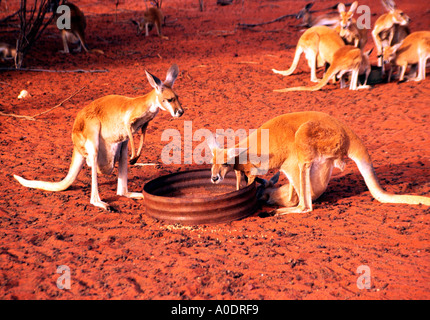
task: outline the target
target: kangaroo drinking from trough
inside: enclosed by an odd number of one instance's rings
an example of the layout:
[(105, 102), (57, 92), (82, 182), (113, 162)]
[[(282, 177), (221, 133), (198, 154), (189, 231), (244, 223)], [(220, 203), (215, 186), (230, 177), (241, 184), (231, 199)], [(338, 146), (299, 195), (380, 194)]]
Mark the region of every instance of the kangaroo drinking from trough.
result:
[[(252, 183), (257, 177), (254, 164), (248, 161), (240, 164), (239, 158), (242, 153), (246, 152), (249, 160), (251, 150), (255, 149), (257, 154), (267, 153), (268, 159), (263, 165), (264, 173), (271, 169), (278, 169), (288, 177), (290, 186), (281, 189), (282, 193), (282, 203), (288, 207), (277, 209), (277, 215), (312, 211), (312, 202), (316, 199), (326, 190), (333, 168), (337, 167), (343, 170), (345, 165), (344, 158), (348, 157), (355, 162), (373, 197), (382, 203), (426, 204), (430, 206), (430, 197), (410, 195), (397, 195), (388, 193), (381, 187), (375, 174), (369, 153), (363, 143), (349, 127), (332, 117), (324, 113), (308, 111), (285, 114), (271, 119), (245, 139), (246, 145), (242, 141), (235, 147), (227, 149), (219, 148), (209, 143), (213, 155), (211, 173), (211, 179), (213, 183), (220, 183), (229, 171), (235, 170), (243, 172), (248, 179), (248, 184)], [(264, 148), (258, 143), (262, 129), (269, 129), (270, 144), (268, 148)], [(250, 141), (257, 141), (257, 147), (241, 148), (237, 147), (249, 145)], [(293, 190), (297, 195), (296, 202)], [(256, 139), (251, 135), (257, 135)], [(270, 194), (266, 195), (270, 199)]]
[[(73, 183), (85, 162), (92, 168), (91, 204), (104, 209), (110, 209), (107, 203), (101, 201), (98, 190), (97, 173), (110, 174), (118, 161), (118, 176), (117, 195), (133, 198), (144, 198), (142, 193), (128, 192), (127, 183), (127, 166), (128, 144), (130, 140), (131, 150), (130, 164), (134, 164), (138, 159), (142, 150), (145, 135), (148, 124), (157, 114), (160, 109), (169, 111), (173, 118), (179, 118), (184, 112), (172, 87), (179, 73), (178, 65), (172, 65), (168, 71), (164, 83), (156, 77), (145, 71), (150, 84), (154, 89), (148, 94), (134, 98), (116, 95), (110, 95), (97, 99), (79, 111), (75, 120), (72, 131), (72, 138), (74, 146), (71, 164), (67, 175), (61, 182), (50, 182), (29, 180), (13, 175), (21, 184), (27, 187), (53, 191), (61, 191), (66, 189)], [(132, 134), (140, 130), (142, 134), (137, 154), (136, 153)]]

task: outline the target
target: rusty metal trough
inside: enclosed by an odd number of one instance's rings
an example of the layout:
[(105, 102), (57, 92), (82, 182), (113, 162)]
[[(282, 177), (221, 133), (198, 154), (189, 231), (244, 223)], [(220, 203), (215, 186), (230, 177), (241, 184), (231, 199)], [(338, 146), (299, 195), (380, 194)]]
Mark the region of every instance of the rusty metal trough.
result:
[(152, 217), (171, 223), (179, 223), (187, 225), (207, 224), (211, 224), (228, 222), (246, 217), (255, 212), (257, 206), (255, 182), (248, 187), (244, 181), (241, 190), (236, 190), (236, 175), (232, 172), (227, 175), (224, 180), (219, 184), (212, 184), (210, 178), (212, 172), (208, 169), (203, 169), (175, 173), (159, 177), (146, 183), (143, 189), (147, 214)]

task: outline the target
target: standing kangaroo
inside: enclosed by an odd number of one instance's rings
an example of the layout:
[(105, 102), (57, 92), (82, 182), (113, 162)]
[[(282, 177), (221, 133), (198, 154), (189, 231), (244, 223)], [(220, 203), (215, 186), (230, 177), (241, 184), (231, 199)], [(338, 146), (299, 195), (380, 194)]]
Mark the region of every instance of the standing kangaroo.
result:
[(298, 64), (301, 55), (304, 51), (309, 66), (311, 70), (311, 82), (318, 82), (318, 79), (316, 75), (316, 68), (323, 67), (326, 63), (333, 64), (333, 55), (339, 48), (345, 45), (344, 42), (338, 33), (332, 29), (326, 26), (317, 26), (306, 30), (300, 38), (297, 45), (293, 62), (290, 68), (285, 71), (281, 71), (274, 69), (271, 70), (275, 73), (287, 76), (291, 75), (295, 70)]
[(339, 3), (338, 6), (340, 25), (336, 29), (339, 33), (342, 39), (349, 45), (353, 45), (363, 50), (367, 42), (367, 29), (363, 28), (359, 28), (353, 16), (356, 9), (357, 9), (358, 4), (357, 0), (351, 4), (349, 11), (346, 11), (345, 5), (343, 3)]
[(103, 50), (95, 49), (90, 49), (86, 43), (85, 36), (86, 25), (87, 27), (86, 19), (84, 14), (79, 8), (79, 7), (70, 2), (66, 2), (65, 5), (69, 8), (70, 12), (70, 29), (61, 29), (61, 34), (63, 45), (63, 53), (70, 53), (68, 45), (68, 42), (79, 45), (74, 51), (81, 52), (83, 48), (86, 52), (104, 54)]
[(374, 28), (371, 33), (377, 50), (378, 60), (378, 66), (382, 68), (382, 72), (384, 75), (385, 71), (383, 60), (383, 52), (384, 48), (401, 42), (410, 32), (408, 26), (410, 19), (403, 11), (397, 8), (394, 0), (382, 0), (382, 3), (388, 12), (380, 16), (375, 22)]
[(387, 81), (390, 82), (392, 73), (394, 66), (399, 66), (400, 68), (399, 82), (403, 80), (408, 65), (418, 64), (418, 73), (415, 78), (410, 80), (420, 81), (425, 79), (426, 75), (425, 69), (427, 60), (430, 58), (430, 31), (418, 31), (410, 34), (402, 42), (390, 47), (386, 47), (383, 54), (384, 58), (384, 62), (389, 62), (391, 65)]
[(148, 37), (149, 33), (149, 27), (153, 28), (154, 24), (159, 38), (167, 40), (169, 38), (167, 37), (162, 35), (162, 26), (164, 18), (163, 14), (161, 10), (161, 9), (155, 7), (151, 7), (144, 12), (144, 14), (143, 18), (139, 21), (131, 20), (133, 23), (137, 25), (137, 35), (140, 35), (143, 31), (144, 27), (145, 29), (145, 36)]
[[(116, 95), (105, 96), (94, 101), (79, 111), (75, 120), (72, 131), (72, 138), (74, 146), (71, 164), (67, 175), (61, 182), (50, 182), (31, 180), (27, 180), (14, 174), (14, 177), (23, 185), (27, 187), (41, 189), (49, 191), (61, 191), (67, 189), (75, 180), (86, 161), (91, 168), (92, 182), (90, 203), (98, 207), (109, 210), (110, 208), (107, 203), (101, 201), (98, 190), (97, 173), (110, 174), (116, 162), (119, 162), (118, 175), (117, 195), (133, 198), (143, 198), (143, 194), (128, 192), (127, 183), (127, 167), (128, 145), (129, 140), (132, 149), (130, 163), (134, 164), (140, 156), (148, 123), (157, 115), (160, 110), (168, 110), (174, 119), (180, 117), (184, 112), (172, 87), (179, 73), (178, 65), (172, 65), (168, 71), (164, 83), (156, 77), (146, 71), (147, 78), (154, 90), (143, 96), (132, 98)], [(133, 137), (133, 132), (142, 131), (139, 148), (136, 155)]]
[[(369, 153), (363, 143), (349, 127), (332, 117), (324, 113), (310, 111), (285, 114), (271, 119), (250, 135), (245, 142), (241, 141), (236, 147), (227, 149), (218, 148), (208, 144), (213, 154), (211, 173), (211, 179), (213, 183), (218, 183), (224, 179), (226, 173), (233, 170), (244, 172), (249, 184), (257, 178), (254, 164), (248, 161), (241, 164), (239, 160), (242, 153), (247, 152), (248, 160), (252, 149), (261, 156), (263, 152), (267, 152), (268, 161), (261, 165), (262, 172), (266, 172), (271, 169), (278, 169), (288, 177), (290, 185), (284, 188), (281, 187), (283, 203), (289, 206), (277, 210), (278, 215), (313, 211), (312, 201), (318, 198), (326, 189), (334, 167), (339, 167), (342, 171), (345, 166), (344, 158), (348, 157), (355, 162), (373, 197), (382, 203), (426, 204), (430, 206), (430, 197), (410, 195), (397, 195), (388, 193), (381, 187), (375, 174)], [(258, 142), (256, 148), (239, 148), (238, 146), (249, 146), (249, 142), (258, 141), (263, 129), (269, 129), (270, 148), (264, 148)], [(299, 200), (294, 202), (294, 190)]]

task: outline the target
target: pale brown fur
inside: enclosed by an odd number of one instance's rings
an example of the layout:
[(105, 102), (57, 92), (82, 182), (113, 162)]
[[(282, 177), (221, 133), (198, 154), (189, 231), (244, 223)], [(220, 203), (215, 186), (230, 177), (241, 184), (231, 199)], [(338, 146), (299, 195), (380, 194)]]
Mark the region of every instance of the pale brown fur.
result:
[(372, 32), (372, 36), (377, 50), (378, 60), (378, 66), (382, 67), (382, 71), (384, 74), (383, 53), (384, 47), (395, 45), (393, 44), (399, 43), (410, 33), (408, 27), (410, 19), (402, 10), (396, 8), (394, 1), (383, 0), (382, 2), (384, 6), (388, 11), (388, 12), (380, 16), (376, 21)]
[(403, 42), (390, 47), (386, 47), (383, 54), (385, 62), (390, 62), (391, 66), (388, 77), (388, 82), (390, 82), (393, 69), (396, 66), (400, 67), (400, 72), (399, 81), (403, 80), (408, 65), (418, 64), (418, 73), (417, 77), (410, 80), (420, 81), (425, 79), (426, 73), (426, 62), (430, 57), (430, 31), (419, 31), (412, 33), (405, 38)]
[[(355, 90), (363, 88), (367, 88), (367, 79), (371, 71), (371, 65), (368, 57), (368, 53), (363, 53), (360, 49), (350, 45), (345, 45), (337, 50), (333, 57), (333, 62), (326, 72), (322, 80), (316, 85), (309, 87), (303, 87), (305, 86), (273, 90), (276, 92), (305, 91), (314, 91), (319, 90), (338, 74), (341, 81), (341, 88), (345, 87), (343, 75), (347, 73), (351, 72), (350, 89)], [(365, 81), (362, 86), (358, 86), (358, 76), (361, 74), (365, 74)]]
[[(177, 66), (173, 65), (168, 71), (164, 83), (146, 71), (148, 80), (154, 89), (150, 93), (136, 98), (114, 95), (106, 96), (94, 101), (81, 110), (77, 115), (72, 132), (72, 138), (74, 146), (72, 159), (69, 171), (66, 177), (61, 182), (48, 182), (32, 180), (27, 180), (15, 175), (14, 176), (21, 184), (27, 187), (36, 188), (51, 191), (61, 191), (66, 189), (73, 183), (85, 162), (92, 168), (91, 204), (104, 209), (109, 209), (108, 204), (101, 201), (98, 190), (97, 173), (110, 174), (118, 161), (118, 179), (117, 194), (133, 198), (143, 198), (143, 194), (128, 192), (127, 183), (127, 167), (128, 145), (129, 140), (132, 149), (130, 163), (134, 164), (139, 157), (143, 146), (144, 137), (148, 124), (157, 114), (160, 109), (169, 111), (174, 118), (178, 118), (184, 113), (175, 92), (171, 89), (179, 71)], [(136, 154), (133, 139), (133, 134), (138, 131), (142, 132), (139, 148)]]
[(352, 45), (359, 48), (363, 50), (367, 42), (367, 29), (358, 27), (356, 22), (353, 18), (354, 13), (358, 5), (358, 1), (354, 1), (349, 10), (347, 12), (344, 3), (339, 3), (338, 7), (340, 24), (336, 29), (339, 33), (341, 37), (345, 42), (345, 44)]
[(273, 72), (286, 76), (291, 75), (295, 70), (298, 64), (301, 55), (304, 51), (308, 64), (311, 70), (311, 81), (315, 82), (319, 81), (316, 75), (316, 68), (322, 67), (327, 63), (332, 64), (334, 60), (333, 57), (334, 53), (341, 47), (345, 45), (343, 41), (337, 32), (330, 28), (325, 26), (317, 26), (306, 30), (300, 38), (297, 45), (293, 62), (289, 70), (283, 71), (272, 69)]
[[(407, 195), (396, 195), (388, 193), (381, 187), (375, 174), (369, 154), (363, 143), (349, 127), (329, 115), (318, 112), (309, 111), (286, 114), (271, 119), (237, 145), (239, 146), (248, 145), (250, 141), (260, 141), (261, 129), (269, 129), (270, 143), (268, 151), (257, 142), (256, 152), (260, 154), (266, 151), (269, 160), (259, 168), (263, 173), (275, 168), (285, 174), (298, 197), (299, 201), (291, 207), (277, 209), (277, 215), (296, 212), (308, 212), (313, 210), (312, 201), (318, 198), (326, 189), (334, 166), (343, 169), (345, 165), (344, 159), (348, 157), (355, 162), (373, 197), (379, 201), (385, 203), (430, 204), (430, 197)], [(248, 183), (252, 183), (257, 177), (252, 170), (256, 166), (248, 162), (240, 163), (239, 158), (241, 153), (246, 152), (249, 160), (249, 152), (240, 148), (226, 149), (220, 149), (212, 146), (213, 157), (212, 174), (212, 182), (219, 183), (228, 171), (235, 170), (243, 172), (248, 177)], [(289, 192), (290, 187), (286, 187), (277, 192), (282, 192), (284, 203), (294, 203), (294, 194)], [(251, 136), (257, 135), (257, 139)], [(248, 150), (252, 150), (250, 145)]]
[(163, 39), (168, 39), (168, 37), (162, 35), (162, 25), (164, 18), (163, 14), (161, 10), (161, 9), (155, 7), (151, 7), (144, 12), (144, 14), (143, 18), (139, 21), (132, 20), (133, 23), (137, 25), (138, 29), (137, 30), (137, 34), (140, 35), (143, 31), (145, 28), (145, 36), (147, 37), (149, 34), (149, 27), (155, 25), (158, 37), (162, 38)]

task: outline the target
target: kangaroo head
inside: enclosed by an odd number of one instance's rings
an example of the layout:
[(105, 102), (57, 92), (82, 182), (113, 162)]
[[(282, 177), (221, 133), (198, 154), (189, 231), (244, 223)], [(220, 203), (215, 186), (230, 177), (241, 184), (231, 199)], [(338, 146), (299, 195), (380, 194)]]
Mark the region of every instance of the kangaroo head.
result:
[(383, 48), (383, 60), (388, 63), (395, 59), (398, 48), (402, 45), (403, 41), (402, 43), (399, 43), (392, 46)]
[(338, 9), (340, 16), (339, 15), (341, 29), (348, 29), (352, 22), (352, 18), (356, 9), (358, 5), (358, 1), (354, 1), (356, 2), (353, 2), (349, 10), (350, 11), (346, 11), (345, 5), (343, 3), (339, 3), (338, 8)]
[(217, 142), (215, 137), (211, 136), (207, 142), (210, 149), (212, 153), (212, 157), (211, 164), (212, 162), (211, 175), (211, 182), (217, 184), (223, 180), (228, 172), (233, 171), (236, 162), (236, 158), (243, 152), (249, 149), (247, 148), (231, 148), (225, 149), (220, 146)]
[(156, 96), (155, 107), (159, 108), (165, 111), (169, 111), (174, 118), (178, 118), (183, 115), (184, 111), (181, 106), (178, 97), (172, 88), (175, 81), (179, 73), (179, 69), (177, 65), (173, 64), (169, 69), (167, 73), (166, 80), (163, 82), (155, 76), (151, 74), (145, 70), (148, 80), (152, 87), (154, 88)]
[(390, 12), (392, 16), (393, 22), (393, 23), (398, 24), (403, 26), (408, 25), (411, 19), (401, 10), (399, 9), (395, 9)]

